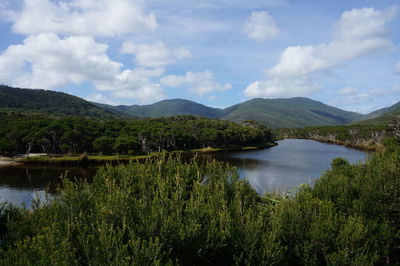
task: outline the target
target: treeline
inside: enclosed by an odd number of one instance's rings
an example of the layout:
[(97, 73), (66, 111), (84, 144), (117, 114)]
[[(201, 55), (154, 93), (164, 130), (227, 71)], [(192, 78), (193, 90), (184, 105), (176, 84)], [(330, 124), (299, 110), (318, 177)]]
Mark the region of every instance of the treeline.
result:
[(182, 116), (154, 119), (113, 119), (109, 120), (99, 119), (89, 119), (73, 117), (67, 118), (55, 118), (36, 116), (30, 116), (0, 113), (0, 152), (17, 153), (42, 152), (52, 154), (80, 153), (84, 152), (110, 154), (132, 154), (148, 152), (179, 150), (185, 150), (208, 147), (219, 148), (226, 148), (250, 146), (264, 146), (273, 141), (273, 135), (267, 127), (254, 121), (249, 121), (242, 125), (231, 122), (215, 120), (192, 116)]
[(310, 127), (286, 129), (278, 129), (274, 130), (275, 134), (280, 138), (298, 138), (311, 139), (319, 141), (328, 142), (359, 148), (372, 150), (376, 149), (378, 145), (381, 145), (383, 140), (387, 138), (393, 137), (393, 130), (387, 125), (359, 125), (326, 126)]
[(363, 265), (398, 264), (400, 260), (400, 163), (400, 152), (397, 147), (380, 154), (376, 154), (364, 165), (350, 165), (343, 159), (334, 160), (330, 171), (326, 172), (316, 183), (313, 189), (305, 184), (293, 198), (271, 194), (260, 197), (246, 181), (239, 179), (236, 170), (222, 163), (212, 162), (204, 166), (194, 161), (183, 163), (180, 159), (167, 158), (126, 165), (104, 167), (97, 174), (92, 183), (75, 183), (66, 181), (65, 186), (53, 200), (43, 206), (36, 202), (31, 211), (3, 204), (0, 213), (0, 265)]

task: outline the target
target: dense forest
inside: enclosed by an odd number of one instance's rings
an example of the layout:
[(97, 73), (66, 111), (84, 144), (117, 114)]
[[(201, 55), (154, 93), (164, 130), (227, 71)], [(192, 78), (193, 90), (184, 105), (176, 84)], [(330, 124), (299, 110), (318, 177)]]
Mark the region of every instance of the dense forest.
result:
[(400, 151), (397, 143), (382, 153), (376, 154), (364, 165), (350, 165), (346, 160), (338, 158), (332, 162), (332, 169), (324, 174), (312, 188), (305, 184), (294, 197), (272, 194), (261, 196), (229, 166), (218, 162), (211, 162), (205, 165), (193, 161), (185, 163), (178, 158), (165, 157), (126, 165), (102, 167), (91, 183), (75, 183), (65, 180), (65, 185), (54, 199), (46, 203), (35, 202), (30, 210), (5, 204), (0, 206), (0, 265), (364, 265), (395, 264), (400, 262), (400, 163)]
[(163, 151), (186, 150), (208, 147), (219, 148), (231, 148), (249, 146), (262, 147), (273, 141), (273, 135), (267, 127), (255, 121), (248, 121), (242, 124), (225, 121), (214, 120), (192, 116), (182, 116), (154, 119), (89, 119), (73, 117), (55, 118), (50, 117), (18, 115), (11, 113), (0, 112), (0, 152), (19, 153), (40, 152), (52, 154), (81, 153), (86, 152), (91, 153), (114, 154), (132, 154)]

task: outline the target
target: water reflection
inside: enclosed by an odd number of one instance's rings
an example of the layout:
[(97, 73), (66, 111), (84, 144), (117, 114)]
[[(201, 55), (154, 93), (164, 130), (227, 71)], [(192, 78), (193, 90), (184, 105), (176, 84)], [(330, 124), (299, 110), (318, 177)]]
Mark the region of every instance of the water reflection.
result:
[(46, 191), (53, 193), (55, 192), (58, 185), (61, 185), (62, 181), (61, 176), (64, 176), (70, 179), (89, 179), (93, 177), (96, 172), (97, 168), (93, 167), (68, 167), (70, 168), (53, 166), (17, 166), (4, 166), (0, 167), (0, 202), (8, 201), (14, 204), (19, 205), (25, 204), (26, 206), (30, 206), (33, 198), (40, 198), (42, 202), (45, 198)]
[[(336, 157), (342, 157), (347, 159), (352, 163), (359, 161), (365, 161), (367, 153), (337, 145), (327, 144), (309, 140), (288, 139), (279, 142), (278, 146), (267, 149), (255, 151), (223, 153), (205, 154), (200, 156), (200, 159), (224, 161), (236, 166), (241, 177), (246, 178), (259, 194), (263, 194), (267, 191), (286, 191), (294, 188), (303, 183), (313, 184), (316, 179), (329, 167), (332, 159)], [(36, 194), (43, 199), (46, 190), (52, 193), (61, 182), (60, 176), (64, 174), (68, 178), (80, 179), (85, 178), (90, 180), (95, 174), (99, 167), (61, 167), (49, 166), (43, 167), (1, 166), (0, 171), (0, 201), (9, 201), (18, 205), (25, 203), (28, 207)]]
[(338, 157), (342, 157), (347, 159), (352, 163), (362, 162), (366, 160), (367, 156), (365, 152), (337, 145), (322, 143), (310, 140), (290, 139), (280, 141), (278, 146), (269, 149), (254, 151), (230, 153), (223, 153), (207, 155), (207, 157), (227, 162), (237, 167), (241, 177), (248, 179), (251, 185), (256, 189), (258, 193), (263, 194), (268, 191), (286, 191), (297, 187), (301, 184), (306, 183), (313, 186), (315, 179), (319, 178), (323, 171), (328, 169), (333, 158)]

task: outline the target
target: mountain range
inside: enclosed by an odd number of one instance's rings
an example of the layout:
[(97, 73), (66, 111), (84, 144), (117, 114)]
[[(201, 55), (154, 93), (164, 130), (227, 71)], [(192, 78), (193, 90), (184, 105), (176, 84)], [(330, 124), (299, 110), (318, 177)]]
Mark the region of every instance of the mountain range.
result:
[(115, 106), (91, 102), (65, 93), (44, 90), (20, 89), (2, 85), (0, 89), (0, 110), (27, 112), (57, 116), (76, 116), (109, 118), (116, 117), (143, 117), (152, 118), (181, 115), (193, 115), (238, 122), (249, 120), (256, 120), (274, 128), (283, 127), (296, 127), (330, 125), (339, 125), (353, 123), (385, 123), (398, 113), (400, 114), (400, 102), (392, 106), (378, 110), (366, 115), (347, 111), (307, 98), (301, 97), (282, 99), (268, 99), (258, 98), (243, 102), (224, 109), (209, 107), (192, 101), (181, 99), (170, 99), (147, 105), (121, 105)]

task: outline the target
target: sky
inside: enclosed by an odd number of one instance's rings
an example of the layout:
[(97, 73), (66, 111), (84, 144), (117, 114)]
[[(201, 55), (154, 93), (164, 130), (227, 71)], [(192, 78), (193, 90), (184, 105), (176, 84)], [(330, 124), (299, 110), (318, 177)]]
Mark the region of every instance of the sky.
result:
[(78, 0), (0, 0), (0, 84), (18, 87), (46, 89), (68, 93), (92, 101), (116, 105), (150, 104), (164, 99), (179, 98), (191, 100), (210, 106), (223, 108), (254, 98), (274, 98), (307, 97), (347, 110), (365, 113), (400, 102), (400, 0), (343, 0), (331, 1), (309, 0)]

